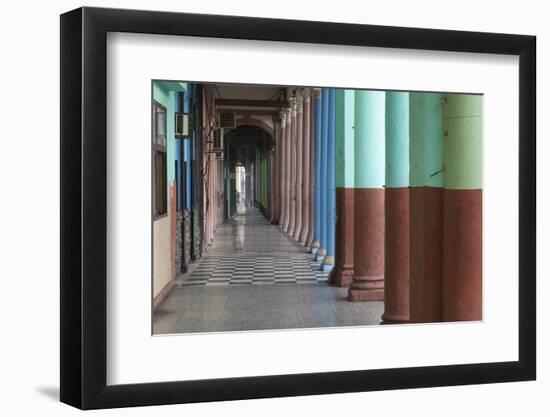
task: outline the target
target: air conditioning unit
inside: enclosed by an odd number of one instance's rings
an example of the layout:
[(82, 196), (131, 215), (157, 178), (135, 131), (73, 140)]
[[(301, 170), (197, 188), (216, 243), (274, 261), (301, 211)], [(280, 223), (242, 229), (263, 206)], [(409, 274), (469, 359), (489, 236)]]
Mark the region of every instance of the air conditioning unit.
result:
[(189, 113), (175, 112), (175, 136), (179, 138), (190, 137), (190, 120)]
[(217, 128), (213, 130), (212, 139), (213, 146), (213, 150), (219, 150), (223, 151), (224, 146), (223, 142), (224, 130), (223, 128)]
[(221, 128), (231, 129), (236, 128), (236, 113), (232, 112), (220, 112), (219, 115), (218, 123), (218, 127)]

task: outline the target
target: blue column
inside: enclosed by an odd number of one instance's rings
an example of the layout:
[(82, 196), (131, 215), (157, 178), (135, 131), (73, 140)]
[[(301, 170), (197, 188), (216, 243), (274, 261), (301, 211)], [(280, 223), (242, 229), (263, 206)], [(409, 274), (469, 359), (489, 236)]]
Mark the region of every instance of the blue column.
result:
[(321, 173), (321, 134), (322, 122), (321, 90), (314, 89), (314, 120), (315, 124), (314, 135), (314, 148), (315, 152), (314, 159), (314, 236), (312, 246), (312, 253), (315, 258), (320, 247), (321, 231), (321, 185), (320, 181)]
[[(177, 210), (181, 210), (182, 206), (182, 197), (181, 193), (182, 189), (181, 185), (182, 177), (181, 173), (182, 171), (182, 166), (183, 162), (181, 158), (182, 153), (181, 150), (182, 140), (180, 139), (175, 140), (176, 146), (176, 152), (175, 159), (177, 163), (178, 168), (175, 173), (176, 183), (177, 181), (176, 198)], [(180, 108), (181, 98), (183, 92), (176, 92), (174, 95), (175, 100), (174, 107), (174, 112), (181, 112)]]
[[(184, 142), (185, 150), (186, 174), (186, 197), (185, 202), (186, 200), (185, 208), (191, 208), (191, 162), (190, 141), (187, 137)], [(183, 112), (190, 113), (190, 95), (189, 90), (186, 90), (185, 95)]]
[(327, 168), (328, 144), (328, 121), (329, 99), (329, 89), (322, 89), (321, 106), (321, 155), (320, 190), (320, 197), (321, 201), (320, 214), (321, 220), (320, 247), (316, 257), (317, 261), (323, 261), (326, 254), (327, 242), (327, 221), (328, 207), (327, 194), (328, 172)]
[(335, 257), (335, 227), (336, 217), (335, 194), (335, 162), (336, 128), (336, 89), (328, 89), (328, 121), (327, 134), (327, 169), (326, 200), (327, 204), (326, 225), (326, 253), (322, 267), (325, 272), (330, 272), (334, 265)]

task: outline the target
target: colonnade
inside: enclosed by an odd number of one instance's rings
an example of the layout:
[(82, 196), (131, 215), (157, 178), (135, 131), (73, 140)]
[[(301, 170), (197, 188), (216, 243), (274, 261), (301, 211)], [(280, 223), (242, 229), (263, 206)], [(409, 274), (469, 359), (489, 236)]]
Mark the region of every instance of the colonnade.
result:
[(338, 90), (336, 97), (337, 106), (336, 133), (336, 205), (337, 209), (336, 264), (332, 274), (333, 284), (349, 287), (348, 296), (349, 301), (384, 300), (383, 323), (481, 320), (482, 292), (482, 198), (481, 183), (482, 103), (481, 96), (470, 95)]
[(274, 168), (271, 184), (274, 191), (272, 209), (269, 214), (273, 223), (279, 224), (282, 230), (290, 237), (310, 250), (326, 272), (333, 268), (335, 259), (335, 224), (336, 220), (335, 197), (335, 160), (334, 156), (336, 145), (336, 89), (319, 89), (303, 88), (289, 91), (288, 107), (282, 109), (275, 123), (275, 149), (272, 153), (272, 164)]
[(308, 248), (324, 270), (331, 271), (330, 280), (333, 285), (348, 287), (348, 301), (384, 300), (383, 323), (471, 320), (481, 318), (481, 264), (482, 198), (481, 184), (482, 98), (474, 95), (303, 88), (289, 90), (288, 103), (274, 119), (274, 146), (260, 166), (262, 178), (261, 198), (267, 206), (267, 216), (293, 239)]

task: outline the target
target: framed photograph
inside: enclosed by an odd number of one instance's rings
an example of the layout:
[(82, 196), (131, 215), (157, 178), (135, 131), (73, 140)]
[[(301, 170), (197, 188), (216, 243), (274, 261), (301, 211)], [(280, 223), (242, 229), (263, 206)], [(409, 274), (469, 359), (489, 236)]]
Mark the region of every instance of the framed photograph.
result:
[(61, 15), (61, 402), (88, 409), (534, 380), (536, 376), (536, 151), (535, 36), (84, 7)]

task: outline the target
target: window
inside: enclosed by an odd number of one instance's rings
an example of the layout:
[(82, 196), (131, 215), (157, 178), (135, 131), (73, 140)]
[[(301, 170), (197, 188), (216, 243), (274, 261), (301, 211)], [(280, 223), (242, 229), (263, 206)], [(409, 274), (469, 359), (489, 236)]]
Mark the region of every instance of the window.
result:
[(153, 187), (153, 213), (155, 217), (167, 214), (167, 164), (166, 149), (167, 131), (166, 108), (161, 105), (157, 102), (153, 101), (152, 109), (153, 117), (152, 141)]

